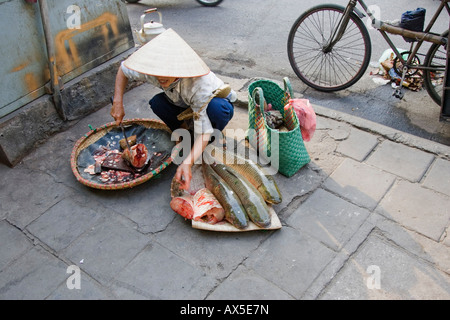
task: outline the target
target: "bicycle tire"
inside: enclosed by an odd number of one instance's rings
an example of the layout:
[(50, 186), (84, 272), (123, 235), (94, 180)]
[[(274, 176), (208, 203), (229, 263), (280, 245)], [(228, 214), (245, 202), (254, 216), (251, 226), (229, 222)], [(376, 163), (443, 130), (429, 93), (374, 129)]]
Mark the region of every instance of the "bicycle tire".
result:
[(320, 91), (331, 92), (345, 89), (353, 85), (363, 76), (370, 62), (372, 48), (369, 34), (362, 20), (353, 12), (350, 15), (349, 23), (342, 38), (333, 48), (331, 52), (324, 52), (324, 46), (334, 32), (338, 23), (346, 8), (338, 5), (329, 4), (315, 6), (302, 14), (295, 22), (291, 28), (288, 40), (288, 53), (289, 61), (294, 72), (306, 85)]
[[(447, 54), (447, 49), (445, 45), (433, 44), (430, 48), (425, 58), (424, 63), (425, 67), (430, 67), (435, 68), (437, 72), (434, 72), (430, 70), (424, 70), (424, 85), (428, 93), (434, 102), (435, 102), (439, 105), (441, 105), (443, 93), (443, 89), (445, 80), (445, 73)], [(443, 37), (447, 37), (449, 33), (448, 29), (447, 31), (442, 34)]]
[(208, 6), (211, 7), (219, 5), (223, 0), (196, 0), (196, 1), (204, 6)]

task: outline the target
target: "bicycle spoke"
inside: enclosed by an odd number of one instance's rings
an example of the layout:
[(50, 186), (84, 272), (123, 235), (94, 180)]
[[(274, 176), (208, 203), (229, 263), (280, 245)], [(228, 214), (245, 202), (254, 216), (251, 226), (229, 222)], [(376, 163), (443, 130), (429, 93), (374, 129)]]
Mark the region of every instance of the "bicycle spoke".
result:
[(431, 84), (433, 85), (434, 89), (438, 95), (442, 97), (444, 80), (445, 76), (446, 60), (446, 53), (444, 53), (444, 51), (439, 49), (436, 53), (431, 63), (430, 67), (434, 69), (433, 73), (432, 71)]
[[(337, 60), (343, 68), (350, 74), (353, 74), (358, 71), (359, 68), (357, 68), (351, 63), (337, 52), (335, 54), (336, 58), (336, 62)], [(351, 72), (348, 71), (351, 69)], [(339, 58), (341, 59), (337, 59), (337, 58)]]
[[(438, 104), (441, 105), (445, 81), (446, 64), (447, 56), (447, 50), (445, 46), (436, 44), (433, 44), (430, 48), (425, 58), (424, 65), (428, 68), (424, 70), (424, 85), (431, 98)], [(448, 30), (446, 35), (444, 36), (448, 36)]]
[[(316, 56), (310, 59), (310, 61), (313, 63), (308, 63), (309, 67), (308, 69), (305, 69), (305, 74), (310, 74), (312, 75), (316, 73), (312, 72), (311, 71), (317, 63), (318, 66), (320, 66), (320, 63), (318, 63), (319, 59), (322, 59), (323, 55), (319, 54), (316, 55)], [(317, 66), (314, 70), (315, 71), (317, 70)]]

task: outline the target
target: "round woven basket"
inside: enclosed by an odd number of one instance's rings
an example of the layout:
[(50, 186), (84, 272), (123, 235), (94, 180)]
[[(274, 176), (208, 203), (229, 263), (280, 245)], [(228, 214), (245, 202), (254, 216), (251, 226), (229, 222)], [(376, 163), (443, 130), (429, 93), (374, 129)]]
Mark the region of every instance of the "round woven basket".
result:
[[(77, 162), (80, 152), (94, 143), (107, 134), (112, 129), (118, 127), (114, 121), (101, 127), (92, 130), (79, 139), (74, 146), (71, 155), (71, 168), (77, 180), (81, 183), (89, 187), (104, 190), (118, 190), (130, 188), (142, 184), (158, 174), (173, 162), (173, 160), (180, 151), (180, 145), (176, 145), (171, 151), (171, 155), (157, 168), (131, 181), (116, 183), (102, 183), (89, 180), (85, 178), (80, 174)], [(161, 130), (171, 133), (171, 130), (162, 121), (154, 119), (130, 119), (122, 121), (124, 125), (128, 125), (135, 124), (154, 129)]]

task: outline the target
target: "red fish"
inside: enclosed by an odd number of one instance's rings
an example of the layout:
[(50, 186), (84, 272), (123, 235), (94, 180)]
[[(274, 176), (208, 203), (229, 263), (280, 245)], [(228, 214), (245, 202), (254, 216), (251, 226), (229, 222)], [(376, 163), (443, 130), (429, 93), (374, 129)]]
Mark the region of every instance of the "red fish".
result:
[(190, 220), (193, 218), (194, 212), (194, 207), (191, 195), (183, 195), (185, 196), (180, 196), (172, 198), (170, 205), (172, 209), (173, 210), (185, 218)]
[(194, 202), (194, 212), (193, 219), (196, 221), (202, 221), (211, 224), (215, 224), (223, 220), (225, 212), (223, 208), (215, 197), (206, 187), (197, 191), (193, 198)]
[(132, 150), (126, 149), (125, 149), (122, 156), (125, 159), (130, 163), (130, 165), (136, 168), (140, 168), (144, 167), (147, 162), (148, 156), (148, 151), (145, 145), (143, 144), (137, 144), (129, 148)]
[(187, 192), (183, 194), (172, 198), (170, 205), (172, 209), (186, 219), (205, 222), (210, 224), (214, 224), (223, 220), (224, 216), (224, 210), (213, 194), (208, 189), (204, 188), (196, 192), (194, 196), (191, 195)]

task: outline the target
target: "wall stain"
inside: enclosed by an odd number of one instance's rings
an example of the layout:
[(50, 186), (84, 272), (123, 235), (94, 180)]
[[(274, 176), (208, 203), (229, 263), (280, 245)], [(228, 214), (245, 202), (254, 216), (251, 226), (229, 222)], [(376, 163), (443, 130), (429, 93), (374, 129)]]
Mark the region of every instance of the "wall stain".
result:
[(21, 63), (21, 64), (17, 66), (12, 69), (11, 70), (10, 72), (12, 73), (17, 72), (24, 69), (25, 68), (29, 65), (29, 62), (24, 62), (26, 63)]
[(25, 84), (28, 91), (31, 94), (33, 98), (37, 98), (37, 97), (39, 94), (37, 90), (41, 86), (40, 81), (39, 81), (34, 73), (28, 72), (30, 73), (26, 73), (24, 77)]
[[(100, 32), (103, 36), (105, 41), (102, 43), (109, 51), (109, 43), (108, 39), (110, 35), (110, 28), (114, 37), (119, 35), (118, 19), (117, 16), (109, 12), (105, 12), (97, 18), (90, 21), (80, 26), (80, 29), (69, 29), (61, 31), (56, 35), (55, 40), (56, 53), (59, 75), (63, 75), (82, 65), (82, 60), (78, 51), (77, 47), (73, 38), (77, 35), (97, 27), (102, 27)], [(68, 51), (66, 47), (66, 41), (68, 45)]]

